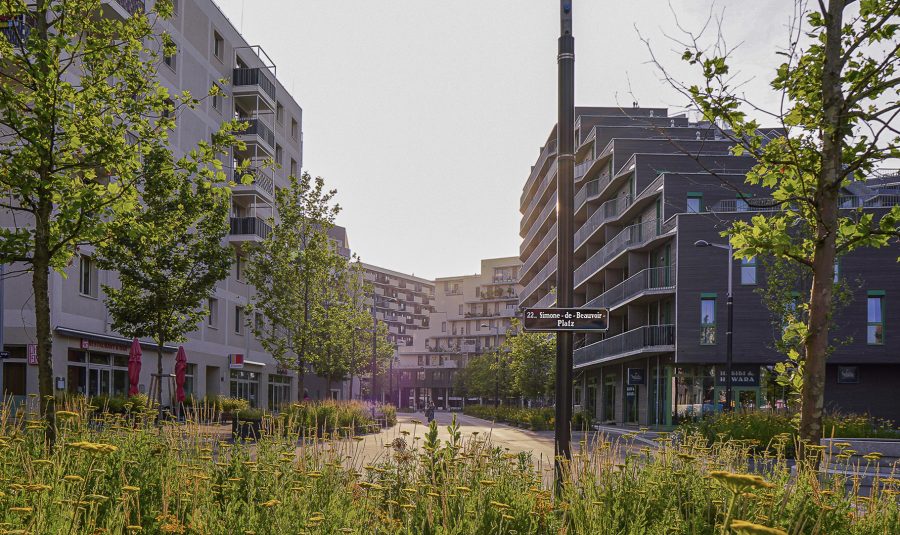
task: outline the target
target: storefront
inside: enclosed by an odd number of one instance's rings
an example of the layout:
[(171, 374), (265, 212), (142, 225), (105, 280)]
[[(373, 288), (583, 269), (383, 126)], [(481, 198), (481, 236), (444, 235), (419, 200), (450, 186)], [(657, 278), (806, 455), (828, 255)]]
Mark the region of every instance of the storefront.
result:
[(118, 354), (91, 349), (68, 349), (67, 358), (66, 392), (90, 396), (126, 396), (128, 389), (128, 357), (126, 348), (126, 354)]
[(230, 372), (230, 397), (244, 399), (248, 401), (251, 407), (259, 407), (259, 393), (261, 373), (242, 369), (232, 369)]
[(285, 374), (270, 374), (268, 378), (268, 400), (269, 408), (273, 410), (277, 410), (291, 403), (292, 399), (291, 394), (292, 390), (291, 386), (292, 382), (292, 378)]

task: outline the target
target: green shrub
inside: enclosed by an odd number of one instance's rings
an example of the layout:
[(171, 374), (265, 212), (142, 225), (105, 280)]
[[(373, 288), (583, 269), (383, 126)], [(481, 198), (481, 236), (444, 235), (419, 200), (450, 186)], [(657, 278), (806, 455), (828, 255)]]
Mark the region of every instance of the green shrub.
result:
[(240, 421), (261, 420), (263, 417), (264, 413), (261, 409), (253, 408), (243, 408), (239, 410), (235, 413), (237, 419)]
[(385, 418), (385, 423), (386, 427), (393, 427), (397, 422), (397, 409), (392, 405), (384, 405), (380, 408)]

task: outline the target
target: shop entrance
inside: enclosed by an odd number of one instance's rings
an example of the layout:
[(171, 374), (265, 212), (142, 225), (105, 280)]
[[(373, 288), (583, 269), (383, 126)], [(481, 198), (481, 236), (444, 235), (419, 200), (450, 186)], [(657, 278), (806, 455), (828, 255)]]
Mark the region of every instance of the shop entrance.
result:
[(616, 374), (604, 374), (602, 413), (601, 417), (604, 422), (614, 422), (616, 418), (615, 415), (617, 387), (617, 381), (618, 379)]
[(625, 385), (625, 424), (638, 424), (639, 420), (638, 402), (639, 396), (639, 385)]

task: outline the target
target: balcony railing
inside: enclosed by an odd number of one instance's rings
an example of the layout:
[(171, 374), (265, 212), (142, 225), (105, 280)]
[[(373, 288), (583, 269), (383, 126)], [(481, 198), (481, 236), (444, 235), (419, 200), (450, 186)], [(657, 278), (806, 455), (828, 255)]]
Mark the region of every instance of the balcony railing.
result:
[(547, 308), (554, 304), (556, 300), (556, 291), (550, 291), (543, 297), (532, 306), (535, 308)]
[(549, 203), (544, 207), (536, 220), (529, 229), (520, 246), (520, 255), (525, 253), (528, 249), (538, 232), (542, 227), (543, 222), (556, 210), (556, 202), (552, 203)]
[(593, 158), (580, 163), (575, 165), (574, 170), (574, 178), (576, 181), (583, 177), (592, 164), (597, 160)]
[(240, 132), (240, 135), (253, 136), (257, 136), (263, 140), (270, 150), (274, 150), (275, 144), (275, 136), (272, 130), (263, 122), (259, 119), (239, 119), (243, 122), (247, 122), (248, 126), (244, 131)]
[[(742, 199), (728, 199), (719, 201), (712, 209), (713, 212), (776, 212), (786, 210), (792, 210), (794, 206), (768, 198), (748, 198)], [(889, 208), (900, 204), (900, 194), (875, 194), (870, 196), (845, 195), (838, 198), (839, 209), (882, 208)]]
[(242, 172), (237, 170), (233, 171), (233, 181), (239, 186), (243, 186), (242, 180), (244, 175), (249, 175), (253, 176), (253, 180), (252, 185), (266, 192), (271, 196), (274, 196), (274, 182), (271, 176), (269, 176), (263, 169), (249, 169)]
[(545, 282), (550, 275), (556, 271), (557, 259), (557, 255), (554, 255), (553, 257), (529, 283), (520, 294), (524, 300), (531, 296), (538, 287)]
[(558, 231), (558, 224), (556, 222), (548, 231), (540, 243), (531, 253), (526, 261), (523, 265), (522, 272), (524, 274), (530, 272), (534, 267), (537, 261), (544, 256), (544, 251), (557, 239)]
[(15, 47), (21, 46), (28, 38), (32, 29), (33, 24), (32, 20), (24, 15), (0, 17), (0, 29), (5, 39), (11, 43)]
[(645, 245), (654, 239), (666, 234), (675, 228), (675, 217), (668, 221), (652, 220), (626, 227), (576, 269), (574, 275), (576, 288), (584, 283), (587, 279), (620, 254), (627, 250)]
[(668, 324), (666, 325), (649, 325), (640, 327), (578, 349), (574, 353), (574, 367), (579, 367), (638, 353), (652, 351), (661, 352), (674, 350), (675, 338), (675, 325)]
[(540, 174), (540, 170), (544, 165), (549, 157), (555, 155), (557, 143), (554, 139), (544, 148), (542, 148), (541, 155), (533, 168), (520, 198), (520, 205), (524, 202), (527, 197), (529, 192), (533, 186), (534, 182)]
[(232, 217), (230, 221), (230, 234), (235, 236), (240, 235), (253, 235), (264, 239), (268, 237), (271, 231), (271, 226), (262, 219), (258, 217)]
[(624, 212), (633, 202), (633, 198), (629, 195), (616, 197), (602, 204), (575, 233), (575, 250), (582, 246), (594, 232), (604, 224), (616, 218)]
[(115, 0), (115, 2), (121, 6), (129, 15), (133, 15), (144, 12), (145, 8), (145, 0)]
[(234, 68), (233, 71), (232, 83), (235, 88), (251, 86), (256, 86), (273, 100), (276, 100), (276, 87), (274, 83), (266, 74), (266, 69), (258, 68)]
[(674, 290), (676, 282), (676, 271), (674, 266), (666, 266), (662, 267), (650, 268), (643, 270), (621, 282), (587, 303), (584, 307), (593, 308), (614, 308), (645, 292), (660, 292)]
[[(533, 223), (532, 217), (539, 203), (557, 170), (557, 164), (555, 161), (544, 178), (542, 183), (538, 191), (532, 199), (524, 214), (520, 224), (520, 234), (525, 228)], [(546, 203), (556, 205), (556, 191), (554, 191)]]
[(586, 183), (581, 188), (576, 194), (574, 200), (574, 206), (577, 213), (584, 205), (589, 197), (594, 197), (602, 193), (611, 182), (612, 176), (607, 167), (597, 178)]

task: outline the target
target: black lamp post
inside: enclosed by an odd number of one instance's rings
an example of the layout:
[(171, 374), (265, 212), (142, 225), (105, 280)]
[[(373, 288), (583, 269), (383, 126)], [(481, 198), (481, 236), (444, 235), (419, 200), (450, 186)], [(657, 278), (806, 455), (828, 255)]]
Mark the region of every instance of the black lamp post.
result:
[[(374, 417), (375, 407), (377, 402), (376, 391), (377, 365), (377, 332), (378, 322), (376, 312), (377, 295), (373, 293), (373, 302), (371, 310), (373, 322), (372, 341), (372, 355), (371, 370), (372, 374), (371, 397), (373, 417)], [(397, 300), (391, 297), (384, 297), (381, 302), (397, 302)]]
[(705, 240), (698, 240), (693, 244), (697, 247), (713, 247), (726, 250), (728, 253), (728, 286), (726, 303), (727, 315), (726, 346), (726, 376), (725, 380), (726, 392), (725, 406), (724, 411), (732, 411), (733, 388), (732, 379), (733, 351), (732, 337), (733, 331), (733, 249), (730, 243), (726, 244), (711, 243)]

